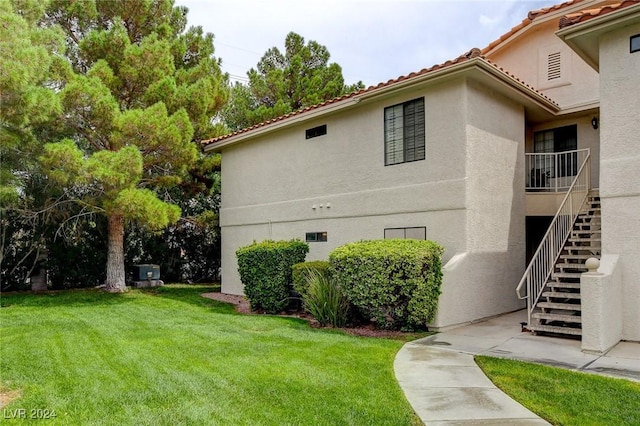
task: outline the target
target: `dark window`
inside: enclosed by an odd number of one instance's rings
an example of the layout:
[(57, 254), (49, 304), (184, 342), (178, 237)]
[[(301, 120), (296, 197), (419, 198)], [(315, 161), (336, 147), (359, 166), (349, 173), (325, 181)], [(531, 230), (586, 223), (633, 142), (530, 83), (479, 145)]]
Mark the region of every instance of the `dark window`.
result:
[(632, 53), (640, 51), (640, 34), (636, 35), (635, 35), (630, 38), (630, 52)]
[(326, 242), (327, 240), (327, 232), (307, 232), (305, 238), (306, 242)]
[(411, 101), (385, 108), (384, 113), (385, 151), (385, 165), (390, 165), (421, 160), (425, 160), (425, 109), (424, 98), (420, 98)]
[(409, 239), (426, 240), (426, 227), (407, 227), (403, 228), (386, 228), (384, 231), (384, 239)]
[(327, 133), (327, 125), (323, 125), (308, 129), (306, 131), (306, 139), (308, 139), (324, 135), (328, 134)]
[[(571, 125), (558, 128), (536, 132), (534, 134), (534, 153), (557, 153), (577, 150), (577, 125)], [(549, 158), (541, 157), (536, 160), (539, 164), (536, 164), (536, 173), (552, 178), (556, 177), (575, 176), (577, 172), (577, 153), (575, 152), (564, 156), (558, 157), (558, 165), (553, 159), (557, 157), (549, 156)], [(558, 176), (554, 176), (557, 168)]]

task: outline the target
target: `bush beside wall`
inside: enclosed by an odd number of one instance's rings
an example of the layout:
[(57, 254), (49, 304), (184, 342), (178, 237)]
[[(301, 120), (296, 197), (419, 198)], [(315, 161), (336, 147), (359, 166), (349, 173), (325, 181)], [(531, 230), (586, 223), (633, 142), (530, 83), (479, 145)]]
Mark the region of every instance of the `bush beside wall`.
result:
[(289, 298), (292, 287), (292, 265), (303, 262), (309, 250), (308, 245), (300, 240), (282, 241), (267, 240), (262, 242), (255, 242), (248, 246), (242, 247), (237, 250), (238, 269), (241, 280), (244, 285), (244, 292), (253, 310), (263, 310), (269, 313), (277, 313), (283, 311), (289, 303)]
[(435, 242), (405, 239), (396, 240), (377, 240), (352, 243), (336, 248), (329, 256), (333, 274), (339, 286), (351, 303), (361, 314), (377, 323), (380, 327), (409, 329), (424, 328), (435, 317), (442, 279), (442, 268), (441, 259), (444, 249)]

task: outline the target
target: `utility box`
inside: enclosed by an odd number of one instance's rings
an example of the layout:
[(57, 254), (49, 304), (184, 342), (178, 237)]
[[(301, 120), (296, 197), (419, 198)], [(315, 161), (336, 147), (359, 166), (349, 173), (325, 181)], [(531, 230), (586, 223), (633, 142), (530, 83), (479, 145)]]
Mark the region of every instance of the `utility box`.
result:
[(160, 280), (160, 269), (159, 265), (153, 264), (141, 264), (139, 265), (134, 265), (134, 278), (133, 276), (134, 281), (153, 280)]
[(159, 265), (153, 264), (140, 264), (138, 265), (134, 265), (133, 276), (133, 281), (134, 287), (140, 288), (141, 287), (149, 287), (160, 286), (164, 284), (160, 279), (160, 269)]

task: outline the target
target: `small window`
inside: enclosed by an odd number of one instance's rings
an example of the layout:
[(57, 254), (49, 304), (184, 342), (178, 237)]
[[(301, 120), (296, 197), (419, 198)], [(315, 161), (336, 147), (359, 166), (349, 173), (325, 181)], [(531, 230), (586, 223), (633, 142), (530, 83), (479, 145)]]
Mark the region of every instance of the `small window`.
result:
[(327, 232), (307, 232), (305, 238), (306, 242), (326, 242), (327, 240)]
[(384, 113), (385, 165), (390, 165), (421, 160), (425, 160), (425, 105), (424, 98), (420, 98), (400, 104), (385, 108)]
[(640, 51), (640, 34), (636, 35), (635, 35), (630, 38), (630, 52), (633, 53)]
[(403, 228), (386, 228), (384, 231), (384, 239), (407, 239), (426, 240), (426, 227), (407, 227)]
[(306, 139), (309, 139), (328, 134), (327, 133), (327, 124), (319, 126), (309, 129), (306, 130)]

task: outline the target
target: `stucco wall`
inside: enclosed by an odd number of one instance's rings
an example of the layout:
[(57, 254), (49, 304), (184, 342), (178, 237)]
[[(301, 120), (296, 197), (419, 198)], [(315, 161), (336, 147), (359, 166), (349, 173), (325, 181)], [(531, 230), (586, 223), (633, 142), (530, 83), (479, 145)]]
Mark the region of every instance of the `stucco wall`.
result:
[[(558, 19), (534, 25), (522, 36), (514, 40), (510, 44), (490, 55), (489, 59), (536, 88), (557, 102), (563, 108), (572, 108), (598, 101), (599, 80), (597, 73), (555, 35), (558, 28)], [(553, 51), (561, 51), (563, 63), (563, 78), (553, 83), (545, 82), (546, 76), (544, 72), (546, 53)]]
[[(465, 170), (465, 128), (463, 110), (465, 91), (464, 81), (459, 81), (430, 87), (360, 106), (356, 109), (279, 132), (252, 142), (229, 147), (223, 151), (221, 227), (223, 247), (223, 292), (242, 294), (235, 256), (238, 247), (266, 238), (280, 239), (297, 238), (304, 239), (306, 232), (328, 232), (328, 242), (310, 243), (310, 259), (325, 259), (332, 249), (347, 242), (384, 237), (384, 228), (426, 226), (428, 239), (436, 240), (446, 247), (445, 262), (454, 253), (463, 249), (465, 242)], [(425, 96), (426, 124), (426, 160), (384, 167), (383, 108), (419, 97)], [(305, 140), (305, 129), (327, 123), (327, 135)]]
[[(332, 249), (348, 242), (383, 238), (385, 228), (426, 226), (428, 238), (445, 246), (444, 263), (460, 252), (465, 254), (454, 270), (446, 272), (436, 326), (442, 327), (486, 317), (521, 307), (513, 291), (524, 268), (524, 112), (522, 107), (472, 82), (461, 78), (455, 81), (430, 86), (365, 104), (359, 104), (357, 108), (278, 132), (254, 141), (230, 146), (223, 150), (221, 227), (223, 248), (222, 286), (225, 293), (242, 294), (235, 253), (236, 249), (255, 240), (304, 238), (306, 232), (327, 232), (328, 242), (311, 242), (309, 259), (326, 259)], [(420, 97), (425, 97), (426, 123), (426, 160), (384, 167), (383, 108)], [(304, 129), (327, 124), (327, 135), (306, 140)]]
[(522, 107), (503, 97), (491, 92), (469, 80), (465, 107), (466, 123), (466, 229), (467, 239), (465, 252), (461, 252), (445, 266), (442, 294), (439, 303), (437, 318), (433, 325), (442, 328), (522, 308), (523, 304), (517, 298), (514, 290), (525, 268), (524, 177), (524, 111)]
[(601, 113), (601, 168), (600, 191), (602, 202), (603, 254), (619, 255), (619, 269), (621, 267), (623, 299), (623, 339), (639, 341), (640, 337), (640, 240), (640, 179), (637, 174), (640, 169), (640, 121), (637, 116), (640, 109), (640, 97), (637, 92), (640, 85), (640, 52), (629, 53), (629, 37), (640, 33), (640, 24), (635, 24), (606, 34), (600, 39)]

